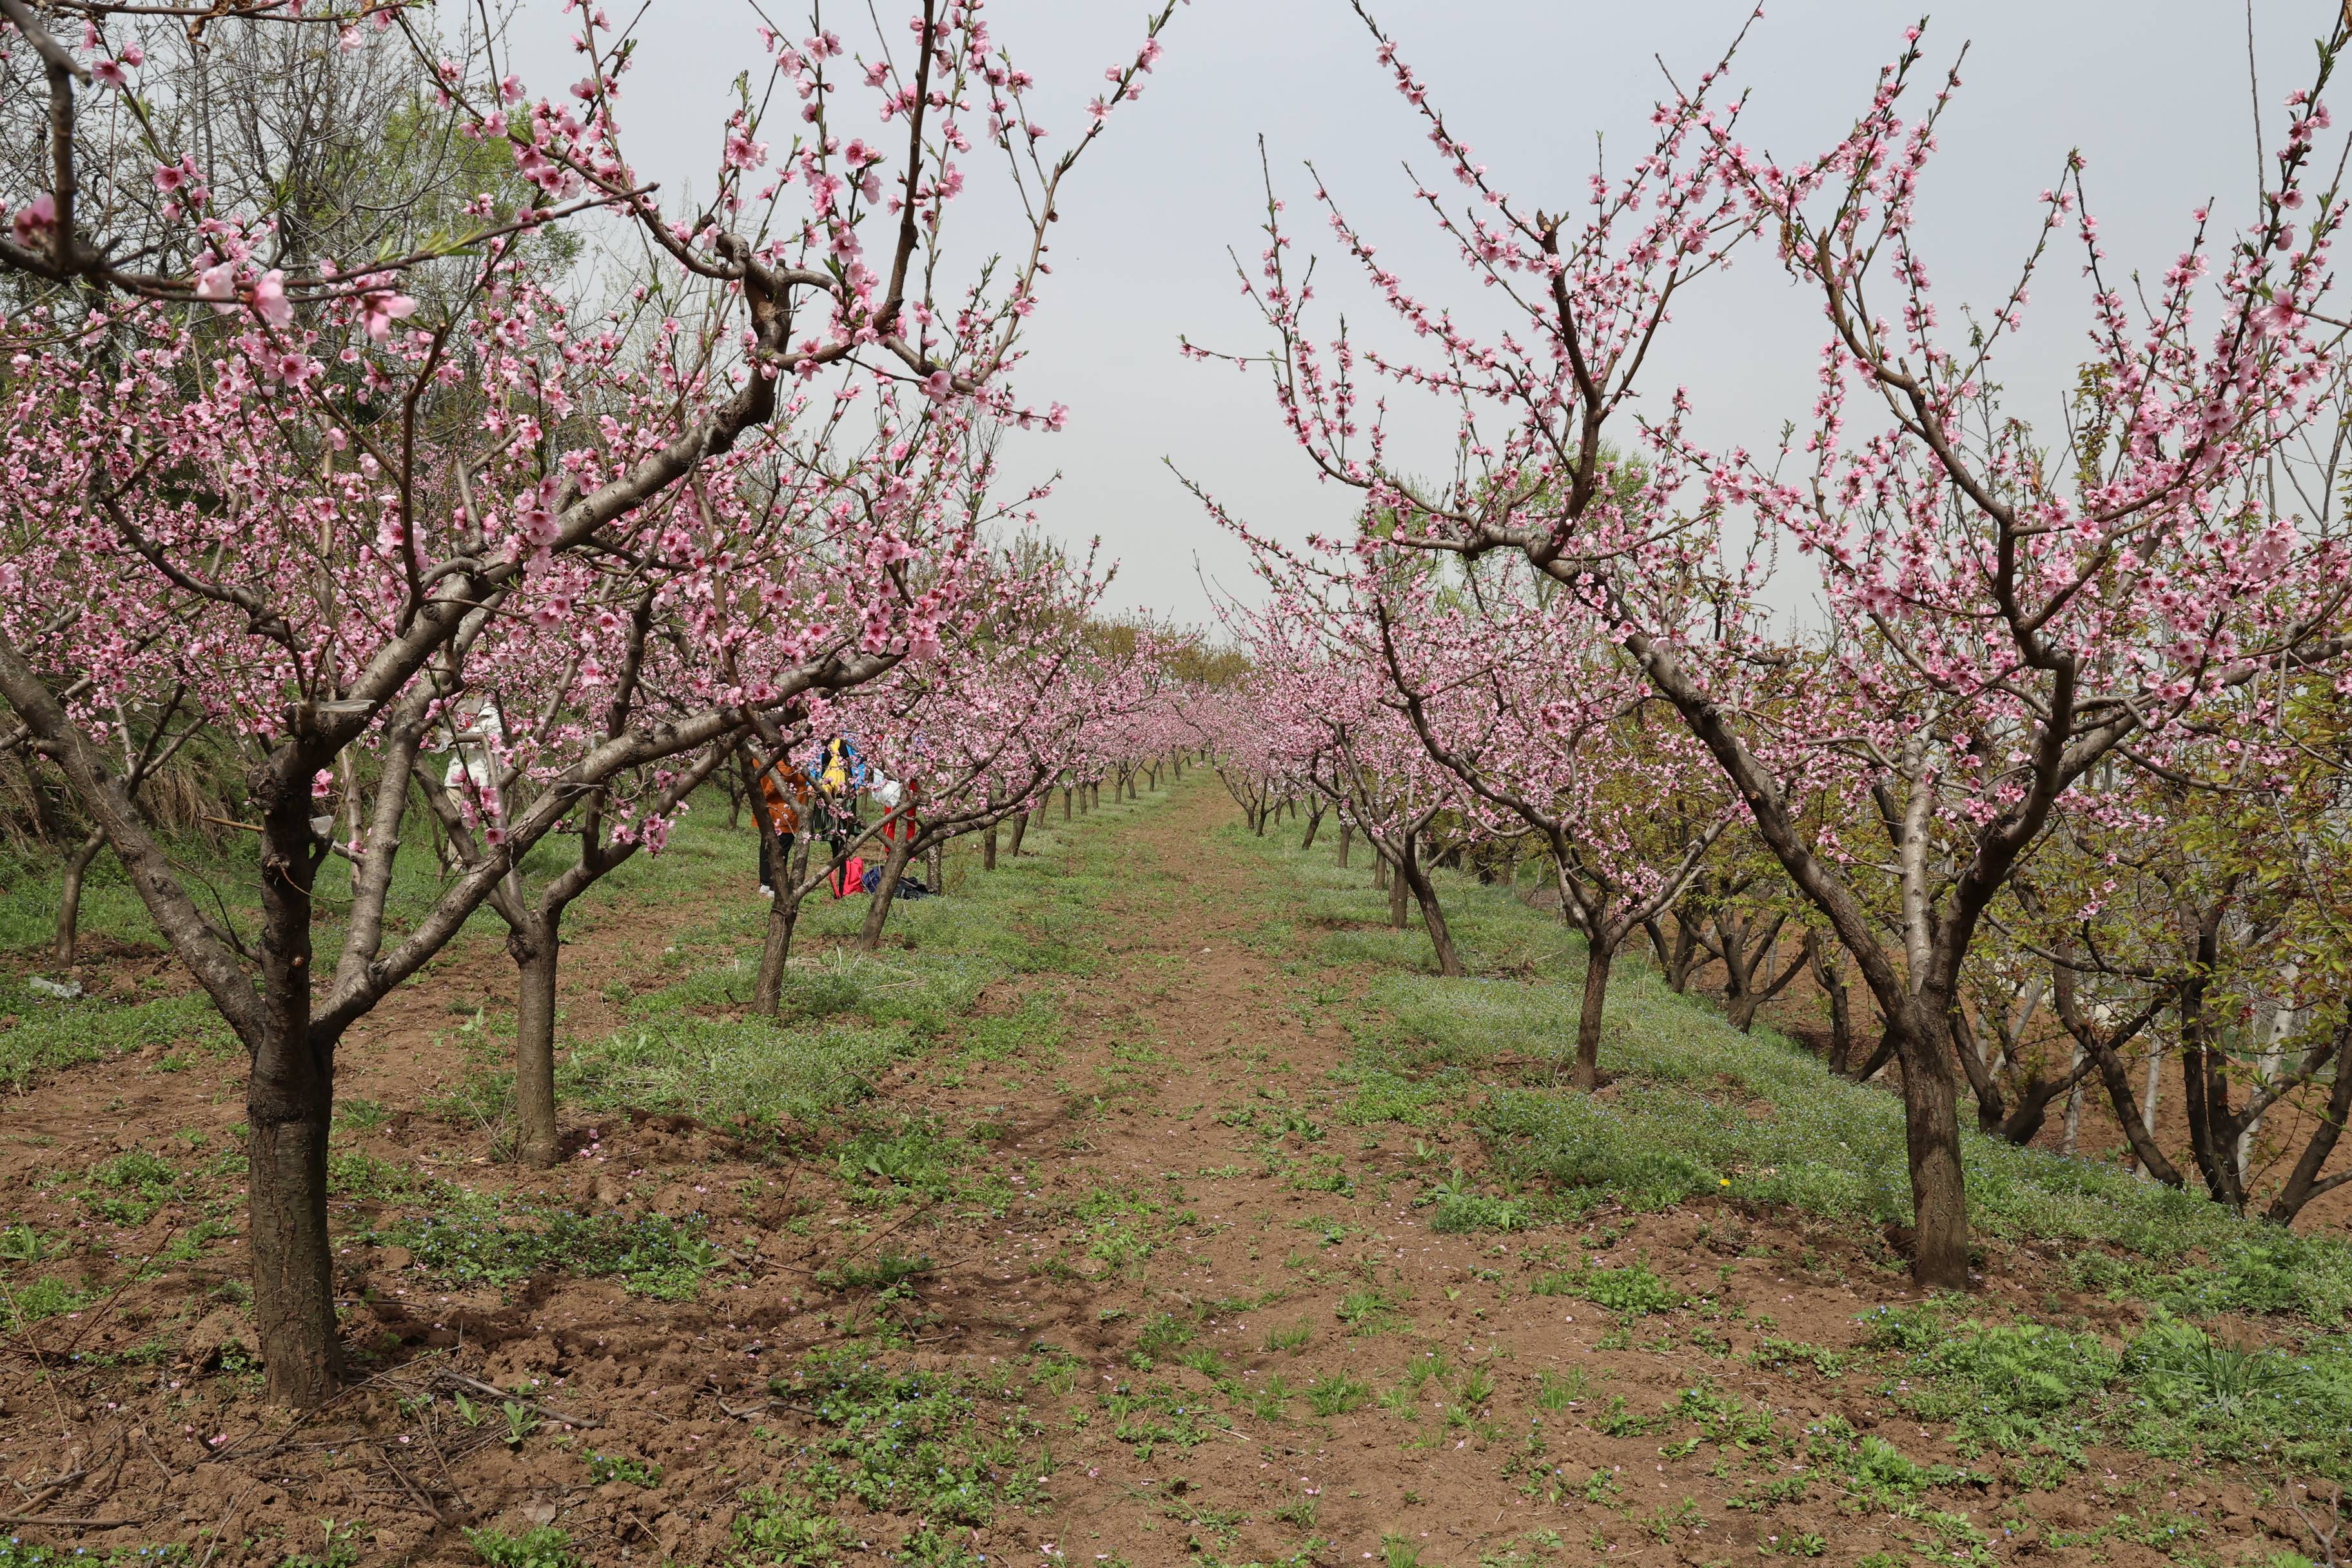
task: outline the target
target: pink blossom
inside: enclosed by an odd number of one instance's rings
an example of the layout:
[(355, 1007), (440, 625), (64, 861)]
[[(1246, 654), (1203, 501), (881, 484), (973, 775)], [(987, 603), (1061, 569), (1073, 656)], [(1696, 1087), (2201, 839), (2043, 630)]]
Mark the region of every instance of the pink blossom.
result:
[(50, 192), (41, 192), (14, 216), (13, 231), (18, 243), (28, 245), (55, 227), (57, 217), (56, 199)]
[(263, 275), (254, 285), (253, 300), (257, 311), (268, 325), (281, 328), (291, 322), (293, 316), (292, 307), (285, 293), (283, 270), (273, 268)]
[(379, 343), (387, 340), (393, 322), (410, 317), (416, 308), (416, 301), (408, 296), (386, 291), (371, 291), (362, 297), (363, 327), (369, 337)]
[(194, 298), (211, 304), (217, 312), (226, 313), (234, 309), (236, 297), (235, 263), (224, 261), (204, 270), (198, 276), (194, 291)]

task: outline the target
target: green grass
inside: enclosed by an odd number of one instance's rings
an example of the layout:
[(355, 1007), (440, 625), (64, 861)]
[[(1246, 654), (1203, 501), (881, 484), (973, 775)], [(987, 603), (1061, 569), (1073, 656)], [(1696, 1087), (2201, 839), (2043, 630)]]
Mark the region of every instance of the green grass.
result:
[[(904, 1560), (961, 1563), (953, 1549), (1008, 1509), (1024, 1509), (1039, 1499), (1052, 1467), (1034, 1424), (1010, 1392), (971, 1376), (897, 1366), (856, 1345), (811, 1350), (792, 1374), (773, 1380), (774, 1393), (812, 1411), (816, 1429), (790, 1448), (793, 1490), (761, 1495), (737, 1521), (738, 1563), (793, 1563), (823, 1561), (843, 1543), (887, 1528), (896, 1534)], [(846, 1508), (868, 1516), (851, 1536), (825, 1514)]]
[[(1439, 978), (1423, 931), (1382, 930), (1387, 906), (1364, 868), (1339, 871), (1325, 847), (1300, 856), (1292, 838), (1254, 838), (1236, 825), (1224, 840), (1265, 862), (1268, 898), (1304, 910), (1307, 924), (1324, 928), (1315, 956), (1352, 968), (1359, 1005), (1348, 1026), (1356, 1041), (1345, 1120), (1419, 1126), (1466, 1114), (1486, 1141), (1494, 1176), (1553, 1194), (1563, 1207), (1659, 1209), (1712, 1194), (1858, 1224), (1909, 1223), (1910, 1197), (1900, 1103), (1895, 1095), (1836, 1078), (1814, 1057), (1765, 1026), (1743, 1036), (1707, 1000), (1675, 994), (1640, 954), (1621, 954), (1612, 974), (1600, 1065), (1617, 1080), (1609, 1097), (1582, 1096), (1545, 1081), (1570, 1049), (1583, 965), (1580, 942), (1551, 916), (1465, 877), (1439, 872), (1437, 880), (1470, 977)], [(2197, 1194), (2156, 1187), (2116, 1164), (2019, 1148), (1962, 1128), (1972, 1222), (1988, 1237), (2064, 1245), (2084, 1284), (2192, 1314), (2235, 1310), (2284, 1314), (2330, 1328), (2352, 1320), (2352, 1247), (2237, 1218)]]
[(1028, 840), (1037, 850), (985, 875), (968, 864), (951, 896), (895, 905), (882, 951), (867, 956), (838, 944), (855, 934), (866, 909), (865, 900), (833, 900), (820, 890), (804, 906), (777, 1018), (748, 1012), (766, 908), (748, 898), (676, 940), (678, 977), (667, 986), (629, 998), (626, 1025), (605, 1039), (576, 1047), (562, 1064), (558, 1089), (566, 1103), (592, 1110), (635, 1110), (688, 1114), (713, 1124), (754, 1128), (820, 1121), (865, 1099), (893, 1062), (960, 1040), (974, 1060), (1001, 1061), (1024, 1049), (1055, 1049), (1064, 1038), (1057, 1010), (1045, 996), (1029, 995), (1010, 1014), (974, 1017), (984, 988), (1024, 974), (1088, 974), (1100, 959), (1100, 940), (1087, 911), (1118, 879), (1104, 831), (1139, 809), (1131, 805)]
[(1309, 1406), (1317, 1415), (1328, 1416), (1351, 1412), (1370, 1403), (1372, 1392), (1367, 1383), (1344, 1373), (1328, 1373), (1307, 1384), (1306, 1394)]
[(92, 1297), (54, 1276), (46, 1276), (21, 1286), (6, 1285), (7, 1299), (0, 1303), (0, 1317), (5, 1317), (12, 1330), (19, 1330), (82, 1308)]
[(586, 1277), (620, 1276), (632, 1292), (667, 1300), (691, 1300), (721, 1257), (703, 1237), (698, 1217), (587, 1215), (473, 1198), (423, 1215), (403, 1218), (370, 1233), (371, 1242), (404, 1247), (429, 1276), (454, 1283), (507, 1286), (536, 1274), (562, 1272)]
[(1969, 1302), (1940, 1298), (1915, 1307), (1876, 1310), (1861, 1320), (1868, 1345), (1893, 1356), (1885, 1395), (1915, 1419), (1950, 1424), (1953, 1444), (1964, 1458), (2044, 1454), (2078, 1467), (2094, 1442), (2117, 1442), (2176, 1460), (2251, 1462), (2339, 1481), (2352, 1479), (2352, 1339), (2319, 1332), (2293, 1346), (2249, 1346), (2161, 1312), (2117, 1352), (2095, 1336), (2034, 1323), (1987, 1323), (1962, 1315)]
[(0, 1538), (0, 1568), (148, 1568), (156, 1564), (184, 1564), (194, 1562), (196, 1556), (180, 1544), (108, 1548), (95, 1551), (80, 1547), (54, 1547), (34, 1543), (13, 1536)]
[[(101, 995), (67, 1003), (39, 996), (26, 983), (26, 973), (0, 973), (0, 1089), (19, 1090), (48, 1073), (152, 1047), (197, 1047), (220, 1056), (235, 1052), (235, 1037), (201, 992), (127, 1001)], [(575, 938), (645, 905), (684, 900), (730, 879), (748, 888), (753, 846), (749, 828), (726, 829), (723, 805), (710, 810), (709, 797), (680, 821), (662, 856), (636, 856), (603, 879), (568, 919), (565, 935)], [(39, 973), (57, 912), (58, 869), (53, 858), (18, 858), (0, 868), (0, 954), (14, 955), (26, 973)], [(207, 884), (239, 930), (250, 935), (257, 909), (258, 875), (248, 837), (233, 834), (222, 847), (194, 837), (173, 845), (175, 862), (186, 868), (199, 902), (216, 912)], [(111, 856), (102, 852), (89, 869), (79, 925), (85, 941), (110, 940), (162, 951), (165, 943)], [(415, 823), (410, 836), (419, 853), (402, 856), (385, 910), (395, 932), (423, 915), (441, 889), (426, 829)], [(331, 858), (316, 883), (320, 918), (313, 939), (320, 952), (333, 952), (342, 937), (333, 914), (349, 900), (349, 862)], [(525, 859), (526, 874), (535, 879), (561, 870), (571, 843), (551, 840)], [(484, 908), (472, 916), (453, 948), (483, 939), (503, 940), (504, 927)]]
[(14, 1016), (14, 1026), (0, 1030), (0, 1088), (18, 1091), (49, 1072), (157, 1047), (195, 1047), (223, 1054), (234, 1047), (234, 1037), (205, 995), (192, 994), (127, 1003), (92, 997), (68, 1003), (37, 996), (16, 976), (0, 978), (0, 1016)]
[(1578, 1269), (1547, 1272), (1530, 1282), (1530, 1293), (1538, 1296), (1564, 1296), (1582, 1300), (1628, 1317), (1672, 1310), (1683, 1305), (1685, 1299), (1648, 1268), (1645, 1260), (1637, 1260), (1634, 1264), (1616, 1268), (1596, 1267), (1589, 1261)]
[(491, 1528), (467, 1531), (467, 1539), (481, 1561), (490, 1568), (583, 1568), (584, 1560), (573, 1547), (567, 1533), (554, 1526), (542, 1526), (517, 1534)]

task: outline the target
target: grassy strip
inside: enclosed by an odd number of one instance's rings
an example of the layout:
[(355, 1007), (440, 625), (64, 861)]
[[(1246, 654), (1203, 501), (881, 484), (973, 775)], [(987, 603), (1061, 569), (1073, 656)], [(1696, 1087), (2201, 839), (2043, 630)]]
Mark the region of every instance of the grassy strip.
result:
[(19, 1091), (48, 1072), (158, 1046), (227, 1051), (235, 1039), (206, 998), (197, 994), (128, 1004), (93, 998), (67, 1002), (38, 996), (14, 977), (0, 979), (0, 1088)]
[[(864, 955), (847, 945), (864, 918), (866, 900), (814, 895), (804, 908), (779, 1017), (748, 1012), (767, 906), (748, 895), (678, 937), (665, 960), (681, 973), (666, 987), (625, 1000), (629, 1024), (603, 1040), (576, 1047), (562, 1063), (559, 1089), (565, 1103), (591, 1110), (686, 1113), (709, 1123), (751, 1131), (819, 1120), (867, 1094), (876, 1078), (896, 1061), (953, 1042), (985, 1058), (1003, 1056), (1020, 1043), (1010, 1036), (1054, 1035), (1055, 1010), (1032, 1004), (1010, 1015), (973, 1016), (987, 986), (1028, 975), (1091, 973), (1101, 954), (1090, 911), (1117, 879), (1103, 837), (1139, 808), (1128, 805), (1029, 837), (1030, 852), (984, 873), (969, 851), (949, 859), (950, 895), (896, 904), (881, 952)], [(746, 837), (743, 889), (751, 887)]]
[[(1732, 1029), (1706, 1000), (1674, 994), (1649, 963), (1622, 956), (1613, 975), (1601, 1061), (1617, 1083), (1606, 1099), (1545, 1088), (1493, 1088), (1499, 1067), (1557, 1062), (1570, 1052), (1583, 965), (1580, 942), (1551, 916), (1465, 878), (1440, 876), (1449, 917), (1473, 977), (1438, 978), (1425, 935), (1385, 930), (1386, 904), (1363, 870), (1340, 871), (1326, 851), (1300, 854), (1290, 838), (1253, 838), (1236, 826), (1227, 841), (1265, 862), (1272, 903), (1299, 925), (1319, 928), (1318, 957), (1371, 973), (1360, 994), (1351, 1120), (1419, 1122), (1461, 1115), (1476, 1125), (1502, 1177), (1551, 1190), (1572, 1205), (1655, 1208), (1717, 1193), (1854, 1223), (1907, 1222), (1910, 1204), (1900, 1104), (1893, 1095), (1832, 1076), (1815, 1057), (1760, 1024), (1752, 1036)], [(2082, 1283), (2180, 1310), (2281, 1312), (2332, 1327), (2352, 1316), (2352, 1247), (2235, 1217), (2198, 1194), (2160, 1188), (2111, 1163), (2020, 1148), (1962, 1129), (1972, 1218), (1988, 1236), (2067, 1246)]]

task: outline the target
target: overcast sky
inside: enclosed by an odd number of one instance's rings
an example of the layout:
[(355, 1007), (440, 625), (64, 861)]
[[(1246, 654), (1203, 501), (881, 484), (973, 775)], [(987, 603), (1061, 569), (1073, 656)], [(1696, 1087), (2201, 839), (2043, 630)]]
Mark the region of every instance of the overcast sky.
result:
[[(1065, 434), (1024, 437), (1013, 458), (1023, 473), (1061, 472), (1045, 526), (1075, 542), (1097, 534), (1123, 563), (1113, 600), (1202, 622), (1217, 590), (1251, 595), (1243, 550), (1211, 523), (1166, 468), (1172, 461), (1255, 525), (1291, 539), (1345, 522), (1347, 496), (1320, 484), (1276, 424), (1263, 382), (1180, 360), (1177, 338), (1244, 351), (1263, 347), (1264, 331), (1238, 292), (1226, 248), (1255, 258), (1263, 215), (1256, 141), (1262, 134), (1303, 247), (1325, 240), (1301, 166), (1309, 160), (1381, 250), (1432, 301), (1476, 304), (1477, 291), (1411, 202), (1402, 162), (1433, 173), (1423, 126), (1395, 94), (1347, 0), (1193, 0), (1162, 37), (1168, 51), (1141, 101), (1123, 109), (1076, 174), (1018, 387), (1027, 402), (1072, 407)], [(2184, 247), (2191, 209), (2210, 197), (2233, 223), (2251, 210), (2255, 165), (2243, 0), (1967, 0), (1930, 14), (1927, 45), (1938, 67), (1965, 42), (1969, 54), (1920, 203), (1927, 253), (1948, 324), (1963, 300), (1990, 303), (2008, 287), (2070, 146), (2082, 148), (2112, 266), (2159, 273)], [(1577, 200), (1601, 142), (1612, 170), (1643, 146), (1664, 60), (1685, 81), (1715, 59), (1747, 10), (1738, 0), (1380, 0), (1375, 12), (1496, 179), (1527, 203), (1558, 209)], [(1685, 302), (1643, 382), (1653, 402), (1689, 386), (1704, 439), (1766, 446), (1808, 406), (1821, 319), (1759, 249)], [(1734, 70), (1752, 94), (1743, 138), (1790, 160), (1825, 143), (1849, 122), (1916, 12), (1873, 0), (1772, 0)], [(750, 12), (736, 0), (653, 0), (625, 104), (625, 142), (637, 168), (672, 189), (706, 186), (728, 81), (760, 59)], [(1130, 56), (1140, 35), (1141, 0), (992, 0), (994, 33), (1037, 78), (1049, 129), (1076, 131), (1106, 65)], [(2051, 420), (2084, 345), (2078, 259), (2048, 270), (2003, 377), (2020, 411)], [(2306, 82), (2335, 0), (2255, 0), (2252, 26), (2268, 144), (2275, 147), (2284, 96)], [(527, 0), (517, 40), (534, 80), (565, 80), (552, 0)], [(1397, 422), (1441, 450), (1445, 423), (1413, 410)], [(1327, 257), (1332, 300), (1370, 316)], [(870, 33), (828, 17), (854, 47)], [(968, 245), (982, 226), (961, 214)], [(910, 7), (879, 0), (886, 20)]]

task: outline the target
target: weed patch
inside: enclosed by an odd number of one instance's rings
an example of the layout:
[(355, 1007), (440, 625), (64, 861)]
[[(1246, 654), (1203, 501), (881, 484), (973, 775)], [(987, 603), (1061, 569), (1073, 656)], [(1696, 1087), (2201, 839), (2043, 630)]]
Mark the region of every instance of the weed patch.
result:
[(565, 1272), (586, 1277), (620, 1276), (630, 1291), (666, 1300), (691, 1300), (719, 1260), (719, 1251), (702, 1237), (699, 1219), (677, 1220), (658, 1215), (630, 1218), (607, 1215), (579, 1216), (567, 1212), (488, 1205), (403, 1220), (370, 1235), (376, 1244), (404, 1246), (428, 1275), (455, 1283), (506, 1286), (538, 1273)]

